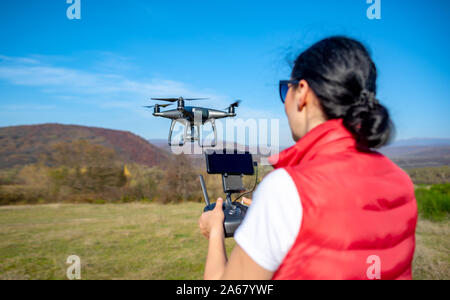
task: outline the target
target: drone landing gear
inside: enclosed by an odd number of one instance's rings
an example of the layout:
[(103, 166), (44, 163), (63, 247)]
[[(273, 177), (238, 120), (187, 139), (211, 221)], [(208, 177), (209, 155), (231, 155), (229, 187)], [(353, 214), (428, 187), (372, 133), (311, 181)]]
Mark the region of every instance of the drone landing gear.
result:
[[(201, 142), (201, 137), (200, 124), (193, 125), (192, 123), (183, 119), (177, 120), (172, 120), (169, 134), (168, 138), (168, 142), (169, 146), (177, 146), (181, 147), (184, 146), (186, 142), (193, 142), (197, 141), (199, 146), (202, 148), (207, 147), (215, 147), (217, 144), (217, 132), (214, 119), (208, 120), (205, 124), (210, 121), (214, 134), (214, 139), (211, 143), (211, 145), (203, 145)], [(178, 144), (172, 142), (172, 138), (174, 127), (177, 122), (179, 122), (185, 126), (184, 130), (184, 134)], [(188, 135), (188, 128), (190, 128), (190, 132)], [(195, 134), (195, 129), (196, 127), (197, 134)]]

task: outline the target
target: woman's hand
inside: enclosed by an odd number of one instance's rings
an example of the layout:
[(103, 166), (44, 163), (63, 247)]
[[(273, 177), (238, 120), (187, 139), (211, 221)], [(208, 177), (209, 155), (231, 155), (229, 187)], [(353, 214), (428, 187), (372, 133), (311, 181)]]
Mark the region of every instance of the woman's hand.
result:
[(252, 201), (251, 199), (244, 197), (243, 198), (242, 204), (249, 206), (251, 205)]
[(208, 240), (210, 238), (211, 234), (215, 234), (219, 235), (224, 236), (224, 230), (223, 226), (224, 218), (223, 207), (222, 209), (223, 203), (223, 199), (218, 197), (214, 210), (208, 211), (203, 213), (198, 221), (201, 232)]
[[(222, 207), (223, 205), (223, 198), (218, 198), (215, 209), (214, 210), (203, 213), (198, 221), (201, 232), (208, 240), (211, 233), (218, 234), (224, 234), (223, 229), (224, 215)], [(243, 196), (242, 203), (243, 205), (251, 206), (252, 200)]]

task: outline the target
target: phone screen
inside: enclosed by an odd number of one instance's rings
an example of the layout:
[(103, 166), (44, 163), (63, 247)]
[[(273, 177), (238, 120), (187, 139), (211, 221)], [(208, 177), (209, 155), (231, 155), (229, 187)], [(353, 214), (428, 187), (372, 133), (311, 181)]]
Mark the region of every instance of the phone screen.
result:
[(235, 152), (230, 154), (226, 153), (217, 154), (217, 153), (206, 154), (206, 158), (207, 170), (208, 174), (232, 174), (236, 175), (240, 174), (247, 175), (253, 175), (254, 171), (252, 155), (248, 152), (242, 153)]

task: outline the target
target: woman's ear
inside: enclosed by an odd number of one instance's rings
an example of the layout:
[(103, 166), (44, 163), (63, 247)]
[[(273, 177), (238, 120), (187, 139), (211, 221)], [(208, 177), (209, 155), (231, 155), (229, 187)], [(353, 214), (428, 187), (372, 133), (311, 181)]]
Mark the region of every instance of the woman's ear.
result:
[(300, 113), (307, 104), (307, 97), (309, 90), (309, 86), (308, 84), (305, 80), (301, 80), (298, 84), (296, 89), (295, 90), (296, 94), (295, 96), (297, 107)]

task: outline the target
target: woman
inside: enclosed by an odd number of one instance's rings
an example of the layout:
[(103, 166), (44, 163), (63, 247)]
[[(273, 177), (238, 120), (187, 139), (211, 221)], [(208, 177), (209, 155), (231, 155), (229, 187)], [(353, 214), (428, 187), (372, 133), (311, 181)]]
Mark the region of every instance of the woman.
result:
[(227, 262), (224, 243), (222, 199), (218, 199), (216, 210), (202, 214), (199, 223), (202, 233), (210, 240), (204, 276), (207, 279), (412, 279), (411, 266), (415, 244), (415, 229), (417, 218), (417, 211), (413, 185), (407, 174), (387, 158), (371, 149), (386, 145), (392, 134), (393, 128), (387, 109), (375, 98), (377, 71), (369, 53), (360, 42), (344, 37), (331, 37), (316, 43), (297, 58), (289, 81), (280, 81), (280, 95), (284, 104), (293, 138), (298, 143), (271, 159), (275, 168), (258, 186), (246, 217), (234, 236), (237, 244)]

